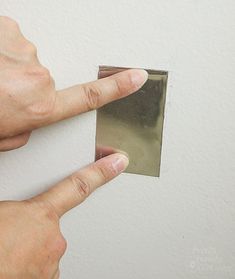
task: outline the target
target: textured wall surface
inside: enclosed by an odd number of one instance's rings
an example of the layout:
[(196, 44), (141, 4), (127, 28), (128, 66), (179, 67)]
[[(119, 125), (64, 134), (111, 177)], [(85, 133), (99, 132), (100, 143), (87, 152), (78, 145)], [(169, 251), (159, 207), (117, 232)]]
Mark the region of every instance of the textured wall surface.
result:
[[(136, 175), (124, 174), (97, 191), (83, 204), (64, 216), (61, 223), (63, 232), (68, 241), (68, 250), (62, 261), (61, 278), (82, 279), (100, 278), (105, 279), (207, 278), (220, 279), (235, 278), (235, 121), (235, 23), (234, 19), (235, 5), (233, 0), (163, 0), (96, 1), (86, 0), (30, 0), (0, 0), (0, 14), (11, 16), (19, 22), (25, 35), (37, 45), (41, 62), (50, 69), (59, 89), (74, 84), (96, 79), (98, 64), (139, 67), (169, 70), (169, 76), (160, 179)], [(46, 189), (55, 182), (94, 159), (95, 111), (34, 132), (28, 145), (19, 150), (0, 154), (0, 199), (16, 199), (25, 198)]]

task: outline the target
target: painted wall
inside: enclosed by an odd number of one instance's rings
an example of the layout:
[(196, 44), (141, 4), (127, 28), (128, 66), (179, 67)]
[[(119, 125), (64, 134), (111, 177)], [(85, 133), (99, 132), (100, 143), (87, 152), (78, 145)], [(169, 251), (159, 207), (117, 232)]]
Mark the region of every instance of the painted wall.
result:
[[(163, 0), (96, 1), (88, 0), (53, 0), (0, 0), (0, 14), (11, 16), (19, 22), (25, 35), (38, 46), (38, 52), (42, 63), (50, 69), (59, 89), (74, 84), (96, 79), (98, 64), (140, 67), (168, 70), (169, 76), (160, 179), (128, 174), (124, 174), (96, 192), (83, 204), (66, 215), (62, 221), (62, 230), (68, 241), (68, 250), (62, 261), (62, 278), (81, 279), (100, 278), (104, 279), (209, 278), (235, 278), (235, 247), (234, 243), (235, 225), (235, 73), (235, 2), (231, 0)], [(93, 160), (95, 132), (95, 112), (90, 112), (72, 119), (34, 132), (28, 145), (20, 150), (0, 154), (0, 199), (25, 198), (46, 189), (55, 182)]]

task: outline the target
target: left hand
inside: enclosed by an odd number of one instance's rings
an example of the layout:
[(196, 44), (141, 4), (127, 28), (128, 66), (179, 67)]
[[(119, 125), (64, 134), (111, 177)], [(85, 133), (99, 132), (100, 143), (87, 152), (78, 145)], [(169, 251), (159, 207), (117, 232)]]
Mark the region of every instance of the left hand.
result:
[(106, 78), (84, 84), (77, 85), (64, 90), (56, 91), (54, 83), (49, 71), (41, 65), (38, 59), (36, 51), (36, 47), (23, 36), (17, 23), (13, 20), (7, 17), (0, 17), (0, 120), (0, 151), (5, 151), (17, 148), (26, 144), (30, 136), (31, 131), (35, 129), (90, 110), (96, 109), (107, 103), (126, 96), (138, 90), (145, 82), (147, 78), (147, 72), (143, 70), (128, 70)]

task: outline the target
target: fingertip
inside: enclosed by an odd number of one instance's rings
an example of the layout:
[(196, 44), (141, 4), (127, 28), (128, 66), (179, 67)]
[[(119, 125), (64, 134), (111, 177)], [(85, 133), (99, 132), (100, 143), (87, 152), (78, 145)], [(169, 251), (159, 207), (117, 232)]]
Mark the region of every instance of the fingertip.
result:
[(112, 159), (112, 166), (114, 170), (117, 173), (115, 174), (119, 174), (121, 173), (126, 169), (129, 164), (129, 159), (127, 155), (122, 153), (117, 153), (110, 156), (114, 157)]
[(131, 72), (131, 80), (133, 85), (137, 88), (138, 88), (142, 87), (147, 80), (148, 78), (148, 72), (146, 70), (142, 69), (132, 69)]

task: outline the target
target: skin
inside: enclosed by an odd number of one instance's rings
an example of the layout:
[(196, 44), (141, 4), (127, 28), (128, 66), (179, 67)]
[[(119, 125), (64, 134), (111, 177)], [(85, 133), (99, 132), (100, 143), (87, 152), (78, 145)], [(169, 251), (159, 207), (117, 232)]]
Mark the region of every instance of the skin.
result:
[[(54, 82), (48, 70), (39, 63), (35, 46), (24, 37), (15, 21), (7, 17), (0, 17), (0, 151), (8, 151), (25, 145), (28, 141), (33, 130), (102, 106), (107, 103), (126, 96), (134, 92), (142, 86), (147, 78), (147, 73), (142, 70), (128, 70), (110, 77), (87, 83), (73, 86), (56, 92)], [(61, 233), (59, 223), (61, 217), (69, 210), (83, 202), (95, 189), (109, 181), (121, 173), (128, 166), (128, 158), (124, 154), (118, 153), (111, 154), (111, 150), (106, 150), (107, 156), (77, 171), (52, 187), (47, 191), (28, 200), (16, 201), (0, 201), (0, 279), (38, 279), (59, 279), (59, 262), (66, 249), (66, 241)]]

